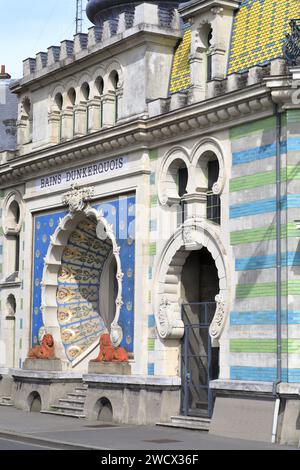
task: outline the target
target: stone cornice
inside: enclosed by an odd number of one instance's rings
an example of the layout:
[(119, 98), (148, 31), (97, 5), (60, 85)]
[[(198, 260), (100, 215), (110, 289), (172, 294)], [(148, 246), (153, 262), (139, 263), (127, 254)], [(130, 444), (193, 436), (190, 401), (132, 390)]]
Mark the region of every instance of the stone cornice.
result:
[(148, 149), (173, 142), (191, 136), (203, 134), (220, 129), (228, 129), (241, 123), (252, 121), (273, 113), (273, 103), (270, 91), (267, 87), (259, 84), (236, 91), (202, 102), (191, 105), (148, 119), (139, 119), (107, 129), (70, 141), (42, 149), (11, 159), (0, 168), (0, 186), (31, 180), (35, 175), (42, 173), (53, 173), (59, 168), (68, 164), (76, 165), (100, 155), (106, 157), (110, 154), (119, 154), (123, 152), (131, 152), (138, 149)]

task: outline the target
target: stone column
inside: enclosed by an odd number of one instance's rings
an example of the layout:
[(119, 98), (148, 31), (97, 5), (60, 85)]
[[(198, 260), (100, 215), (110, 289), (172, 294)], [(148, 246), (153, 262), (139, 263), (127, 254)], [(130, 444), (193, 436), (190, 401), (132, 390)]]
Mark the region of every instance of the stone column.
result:
[(17, 142), (18, 146), (21, 146), (27, 143), (28, 141), (28, 118), (26, 117), (22, 117), (21, 115), (21, 117), (17, 122)]
[(73, 124), (74, 114), (73, 107), (67, 107), (62, 113), (61, 120), (62, 118), (62, 141), (71, 140), (73, 137), (74, 132), (73, 128)]
[(186, 195), (181, 199), (184, 204), (185, 220), (193, 218), (193, 217), (206, 219), (207, 203), (207, 189), (201, 187), (201, 191), (194, 193), (190, 193)]
[(61, 112), (59, 111), (53, 111), (48, 115), (49, 133), (49, 143), (55, 144), (60, 142), (61, 138), (62, 138), (61, 125), (61, 119), (62, 121)]
[(116, 124), (116, 97), (115, 93), (110, 92), (105, 95), (104, 94), (102, 99), (103, 111), (103, 127), (110, 127)]
[(100, 98), (95, 98), (89, 102), (89, 105), (88, 110), (89, 114), (88, 123), (89, 121), (88, 132), (90, 133), (95, 132), (101, 129), (102, 125), (101, 118), (101, 109), (102, 103)]
[(77, 137), (81, 137), (87, 134), (87, 104), (80, 104), (75, 107), (75, 129), (74, 136)]
[(190, 63), (191, 83), (188, 99), (189, 103), (193, 103), (205, 100), (206, 94), (206, 84), (207, 80), (206, 71), (206, 62), (204, 58), (204, 54), (206, 54), (206, 49), (202, 48), (198, 48), (196, 52), (190, 56), (189, 63)]

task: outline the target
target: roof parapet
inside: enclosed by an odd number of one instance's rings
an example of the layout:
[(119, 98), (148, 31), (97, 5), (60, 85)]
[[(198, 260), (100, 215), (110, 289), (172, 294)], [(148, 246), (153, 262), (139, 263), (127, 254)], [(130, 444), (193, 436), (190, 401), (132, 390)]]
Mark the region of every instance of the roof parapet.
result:
[(23, 83), (51, 71), (55, 64), (57, 67), (65, 65), (66, 59), (70, 62), (75, 61), (83, 55), (103, 48), (110, 44), (113, 38), (121, 40), (123, 35), (127, 38), (130, 34), (130, 29), (134, 35), (139, 27), (140, 31), (142, 26), (150, 28), (156, 27), (165, 32), (167, 30), (178, 33), (180, 30), (180, 16), (177, 9), (170, 10), (166, 10), (160, 5), (147, 3), (143, 3), (135, 7), (133, 15), (129, 17), (126, 12), (121, 12), (118, 16), (102, 22), (102, 24), (89, 28), (88, 33), (79, 33), (75, 35), (73, 40), (65, 40), (61, 42), (60, 46), (52, 46), (48, 48), (47, 52), (39, 52), (35, 59), (29, 58), (23, 61)]

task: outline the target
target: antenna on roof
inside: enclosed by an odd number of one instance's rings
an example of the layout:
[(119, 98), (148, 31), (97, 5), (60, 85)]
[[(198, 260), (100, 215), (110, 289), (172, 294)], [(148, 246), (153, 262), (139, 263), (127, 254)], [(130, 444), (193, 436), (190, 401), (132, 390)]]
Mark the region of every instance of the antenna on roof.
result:
[(76, 0), (76, 34), (81, 33), (82, 33), (83, 25), (83, 4), (82, 0)]

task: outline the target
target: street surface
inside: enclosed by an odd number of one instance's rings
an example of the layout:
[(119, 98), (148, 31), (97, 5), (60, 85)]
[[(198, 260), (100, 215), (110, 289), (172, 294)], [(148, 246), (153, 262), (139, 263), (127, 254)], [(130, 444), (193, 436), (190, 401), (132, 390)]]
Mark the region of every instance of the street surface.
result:
[(88, 449), (111, 450), (207, 450), (259, 450), (294, 449), (291, 447), (274, 446), (268, 443), (255, 442), (211, 436), (204, 432), (149, 426), (115, 426), (82, 420), (19, 411), (9, 407), (0, 407), (0, 450), (28, 450), (57, 449), (67, 448), (67, 450), (84, 447)]

